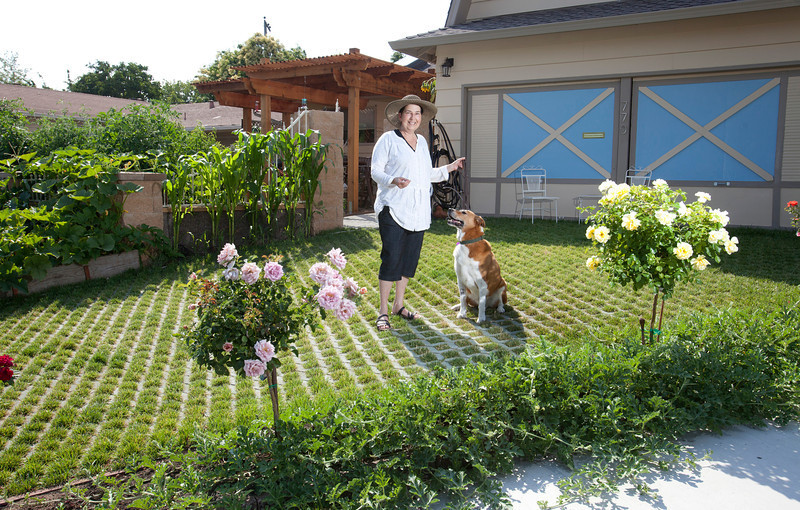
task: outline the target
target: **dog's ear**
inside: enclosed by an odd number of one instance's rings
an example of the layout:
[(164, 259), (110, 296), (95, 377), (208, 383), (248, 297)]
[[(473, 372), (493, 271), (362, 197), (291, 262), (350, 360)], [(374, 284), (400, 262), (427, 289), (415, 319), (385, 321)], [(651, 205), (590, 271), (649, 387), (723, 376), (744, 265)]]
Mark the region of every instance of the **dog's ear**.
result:
[(475, 220), (477, 225), (481, 227), (485, 227), (485, 222), (482, 216), (476, 215)]

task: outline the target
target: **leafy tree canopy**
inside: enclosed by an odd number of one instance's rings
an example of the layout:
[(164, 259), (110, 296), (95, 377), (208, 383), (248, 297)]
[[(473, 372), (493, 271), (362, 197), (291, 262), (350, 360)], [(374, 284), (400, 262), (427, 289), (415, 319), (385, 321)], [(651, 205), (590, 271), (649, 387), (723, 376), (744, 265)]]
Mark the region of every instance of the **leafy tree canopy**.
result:
[(153, 80), (152, 76), (147, 72), (147, 67), (139, 64), (122, 62), (116, 65), (112, 65), (104, 61), (98, 61), (88, 66), (93, 70), (81, 76), (74, 82), (70, 79), (67, 89), (72, 92), (77, 92), (129, 99), (153, 100), (161, 97), (161, 85)]
[(190, 103), (195, 103), (208, 101), (213, 99), (213, 95), (200, 93), (192, 83), (187, 81), (177, 81), (173, 82), (167, 81), (161, 82), (161, 101), (169, 104)]
[(392, 63), (396, 63), (404, 57), (404, 54), (398, 51), (394, 51), (392, 55), (391, 56), (390, 60)]
[(274, 62), (301, 59), (306, 58), (306, 52), (298, 46), (292, 49), (286, 49), (278, 40), (271, 36), (256, 33), (245, 42), (238, 45), (236, 50), (230, 51), (226, 50), (218, 52), (216, 60), (207, 67), (201, 69), (197, 79), (204, 81), (218, 81), (241, 77), (245, 74), (232, 68), (234, 67), (255, 65), (266, 59)]
[(19, 55), (15, 52), (7, 52), (2, 56), (0, 56), (0, 83), (21, 85), (35, 87), (34, 81), (27, 77), (30, 70), (25, 68), (21, 68), (17, 61)]

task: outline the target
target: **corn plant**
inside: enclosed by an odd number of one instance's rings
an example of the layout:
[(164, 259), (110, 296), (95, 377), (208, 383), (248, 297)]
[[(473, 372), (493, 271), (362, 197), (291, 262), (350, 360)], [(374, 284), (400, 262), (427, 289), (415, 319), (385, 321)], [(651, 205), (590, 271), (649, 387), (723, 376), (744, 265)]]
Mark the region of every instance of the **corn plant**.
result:
[(227, 216), (228, 224), (228, 238), (231, 243), (235, 240), (235, 209), (244, 199), (244, 190), (245, 174), (242, 164), (243, 158), (241, 152), (215, 146), (208, 154), (220, 185), (218, 199)]
[(162, 188), (170, 205), (172, 222), (172, 248), (177, 251), (180, 237), (180, 227), (185, 216), (191, 211), (195, 198), (192, 187), (194, 165), (191, 156), (181, 156), (171, 162), (166, 160), (162, 163), (157, 162), (163, 155), (159, 153), (155, 159), (154, 168), (159, 169), (159, 165), (163, 164), (168, 178), (162, 183)]
[(257, 238), (261, 238), (263, 234), (261, 221), (262, 217), (262, 206), (268, 202), (263, 191), (266, 179), (269, 173), (269, 161), (272, 154), (271, 147), (271, 133), (264, 135), (247, 133), (239, 130), (237, 144), (241, 157), (241, 163), (245, 174), (243, 184), (245, 208), (250, 221), (251, 234)]
[(305, 204), (303, 227), (305, 236), (309, 237), (311, 233), (314, 210), (314, 199), (319, 183), (319, 176), (325, 166), (329, 144), (322, 144), (318, 142), (312, 142), (315, 132), (310, 130), (304, 135), (299, 136), (299, 142), (301, 149), (297, 163), (299, 170), (299, 181), (300, 195)]
[(193, 160), (194, 166), (200, 186), (198, 196), (202, 204), (205, 206), (211, 222), (211, 243), (215, 245), (220, 244), (220, 238), (218, 230), (219, 222), (223, 207), (222, 190), (222, 185), (218, 178), (217, 171), (211, 160), (206, 153), (200, 153), (197, 158)]

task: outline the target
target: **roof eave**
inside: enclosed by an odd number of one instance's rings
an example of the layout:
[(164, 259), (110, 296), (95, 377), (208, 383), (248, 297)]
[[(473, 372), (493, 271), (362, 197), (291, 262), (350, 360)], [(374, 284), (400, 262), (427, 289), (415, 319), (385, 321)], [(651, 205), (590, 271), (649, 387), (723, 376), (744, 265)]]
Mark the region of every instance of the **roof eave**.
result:
[(453, 34), (425, 36), (419, 37), (415, 36), (388, 42), (394, 50), (421, 58), (426, 55), (434, 62), (436, 53), (435, 48), (440, 45), (466, 43), (525, 36), (616, 27), (732, 14), (737, 14), (747, 12), (800, 6), (800, 0), (745, 0), (736, 2), (645, 13), (555, 23)]

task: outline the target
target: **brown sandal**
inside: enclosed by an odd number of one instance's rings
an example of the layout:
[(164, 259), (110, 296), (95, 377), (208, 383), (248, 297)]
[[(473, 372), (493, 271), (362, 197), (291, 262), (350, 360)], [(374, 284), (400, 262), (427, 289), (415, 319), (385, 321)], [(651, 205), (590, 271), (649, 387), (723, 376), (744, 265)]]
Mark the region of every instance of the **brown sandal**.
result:
[(387, 314), (382, 314), (378, 316), (376, 322), (376, 326), (379, 331), (387, 331), (392, 329), (391, 323), (389, 322), (389, 318)]
[[(401, 317), (410, 322), (413, 321), (420, 316), (416, 313), (408, 310), (403, 306), (394, 314)], [(403, 313), (405, 310), (405, 314)]]

